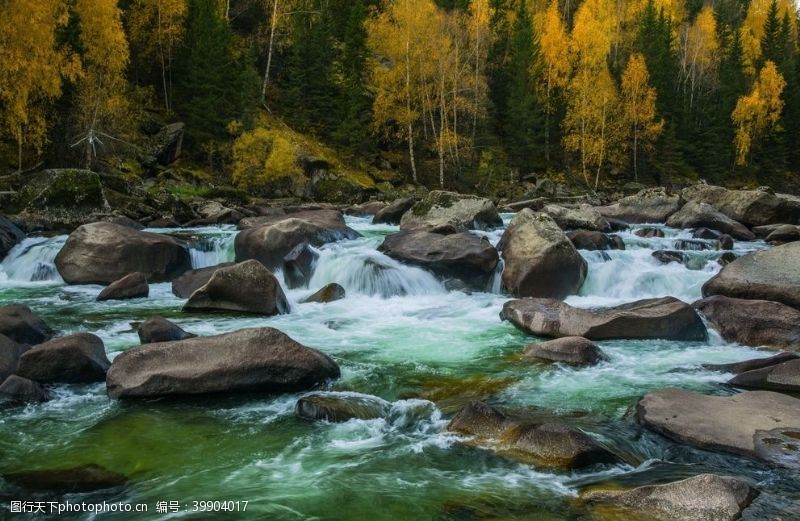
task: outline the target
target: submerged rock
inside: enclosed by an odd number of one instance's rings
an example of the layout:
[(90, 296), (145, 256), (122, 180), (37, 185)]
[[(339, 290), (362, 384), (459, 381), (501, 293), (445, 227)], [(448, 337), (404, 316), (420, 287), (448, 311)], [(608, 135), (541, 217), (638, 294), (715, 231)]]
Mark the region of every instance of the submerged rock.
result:
[(731, 236), (735, 239), (747, 241), (755, 240), (756, 236), (747, 227), (725, 215), (712, 206), (706, 203), (695, 201), (690, 201), (668, 219), (666, 224), (671, 227), (678, 228), (694, 228), (703, 227), (712, 229)]
[(800, 360), (795, 359), (778, 364), (758, 369), (747, 371), (740, 373), (728, 382), (731, 385), (738, 387), (749, 389), (756, 389), (783, 392), (800, 392)]
[(765, 346), (775, 349), (791, 348), (800, 349), (800, 310), (780, 303), (763, 300), (751, 300), (727, 297), (722, 295), (715, 295), (695, 302), (693, 307), (704, 315), (709, 324), (718, 331), (724, 340), (750, 346)]
[(522, 353), (525, 358), (533, 358), (565, 363), (578, 366), (594, 365), (608, 359), (604, 352), (593, 342), (585, 338), (577, 336), (569, 336), (545, 342), (529, 344)]
[(55, 264), (62, 278), (69, 284), (109, 284), (131, 273), (140, 272), (151, 282), (162, 282), (172, 280), (191, 268), (191, 260), (188, 246), (184, 242), (169, 236), (135, 230), (131, 227), (105, 222), (97, 222), (81, 226), (72, 232), (61, 250), (56, 257)]
[(283, 259), (283, 271), (284, 279), (289, 289), (294, 289), (307, 286), (312, 278), (316, 262), (319, 256), (310, 246), (307, 242), (303, 242), (294, 247)]
[(38, 383), (28, 379), (15, 375), (11, 375), (6, 378), (0, 386), (0, 402), (6, 400), (15, 403), (40, 403), (49, 400), (49, 393)]
[(640, 237), (645, 238), (663, 238), (665, 235), (662, 229), (658, 228), (647, 227), (645, 228), (641, 228), (634, 231), (634, 234)]
[(137, 331), (141, 344), (177, 341), (195, 337), (196, 335), (187, 332), (176, 324), (162, 317), (150, 317), (143, 322), (135, 325), (134, 329)]
[(97, 301), (116, 300), (139, 298), (144, 298), (149, 296), (149, 286), (146, 276), (142, 273), (136, 272), (128, 275), (112, 283), (101, 291), (96, 298)]
[(766, 391), (749, 391), (731, 396), (710, 396), (679, 389), (668, 388), (647, 393), (636, 405), (636, 419), (639, 424), (679, 442), (693, 445), (704, 449), (724, 451), (760, 459), (753, 442), (758, 431), (768, 431), (778, 428), (800, 429), (800, 400), (781, 393)]
[(111, 471), (98, 465), (90, 464), (64, 469), (54, 469), (9, 473), (3, 475), (4, 479), (15, 485), (29, 490), (67, 493), (88, 492), (127, 485), (128, 479), (125, 475)]
[(376, 213), (372, 222), (374, 224), (384, 224), (399, 225), (404, 214), (412, 208), (418, 199), (416, 198), (402, 198), (394, 201)]
[(503, 223), (494, 204), (491, 200), (472, 195), (467, 195), (444, 191), (431, 191), (419, 201), (415, 203), (411, 209), (404, 213), (400, 222), (400, 230), (425, 229), (432, 229), (450, 227), (457, 232), (462, 232), (475, 229), (480, 230), (490, 229), (501, 227)]
[(578, 208), (569, 208), (552, 204), (543, 206), (542, 212), (549, 214), (562, 230), (573, 230), (578, 229), (602, 232), (611, 232), (611, 226), (607, 220), (593, 207), (586, 204), (582, 205)]
[(16, 375), (43, 383), (79, 383), (100, 381), (104, 380), (110, 364), (105, 352), (105, 348), (101, 339), (95, 335), (88, 333), (79, 333), (58, 338), (36, 346), (27, 351), (20, 357)]
[(762, 251), (747, 254), (724, 266), (722, 270), (705, 284), (702, 289), (703, 296), (722, 295), (729, 297), (747, 299), (757, 299), (778, 302), (800, 309), (800, 242), (794, 242)]
[(683, 252), (671, 250), (657, 250), (650, 255), (663, 264), (668, 264), (673, 262), (681, 264), (685, 264), (686, 260), (686, 256)]
[(282, 267), (284, 258), (298, 245), (305, 242), (315, 247), (319, 247), (327, 243), (341, 240), (359, 238), (360, 234), (346, 225), (341, 212), (330, 210), (311, 210), (274, 217), (267, 217), (266, 223), (242, 231), (236, 236), (234, 244), (237, 262), (254, 259), (259, 261), (270, 270), (276, 270)]
[(538, 297), (563, 298), (578, 291), (585, 279), (588, 267), (587, 263), (577, 251), (572, 243), (556, 224), (548, 215), (535, 213), (528, 209), (524, 209), (515, 216), (504, 233), (498, 246), (505, 263), (502, 279), (505, 287), (514, 297)]
[(676, 250), (697, 251), (701, 251), (708, 250), (712, 249), (710, 245), (705, 242), (697, 240), (683, 239), (679, 239), (674, 242), (673, 246)]
[(366, 420), (387, 417), (391, 408), (391, 403), (378, 397), (364, 394), (348, 392), (316, 392), (304, 396), (298, 400), (295, 406), (295, 414), (299, 417), (312, 420), (320, 420), (332, 422), (343, 422), (353, 419), (359, 419)]
[(209, 281), (211, 277), (218, 269), (234, 265), (233, 261), (216, 265), (187, 271), (172, 281), (171, 288), (174, 295), (180, 298), (188, 298), (198, 289), (203, 286)]
[(273, 274), (258, 261), (250, 260), (216, 270), (206, 284), (194, 292), (184, 306), (183, 311), (194, 312), (201, 311), (225, 311), (251, 313), (270, 316), (289, 312), (289, 304), (279, 283)]
[(340, 376), (339, 367), (328, 355), (298, 343), (285, 334), (273, 328), (252, 328), (215, 336), (191, 338), (182, 341), (150, 344), (123, 352), (114, 359), (106, 379), (108, 394), (113, 398), (139, 398), (160, 396), (242, 392), (284, 393), (311, 389)]
[(795, 359), (800, 358), (800, 354), (792, 352), (784, 352), (770, 357), (753, 359), (727, 364), (704, 364), (703, 367), (705, 369), (727, 373), (737, 374), (780, 364)]
[(501, 314), (501, 318), (509, 321), (522, 330), (534, 335), (549, 337), (581, 336), (591, 340), (622, 339), (658, 339), (685, 340), (704, 340), (707, 335), (703, 322), (691, 306), (673, 297), (665, 297), (654, 299), (646, 299), (614, 307), (593, 309), (576, 308), (555, 299), (527, 299), (507, 301), (504, 305)]
[(448, 426), (449, 431), (474, 437), (471, 443), (479, 446), (486, 445), (499, 454), (528, 462), (538, 466), (563, 469), (576, 469), (600, 463), (610, 463), (618, 461), (617, 457), (581, 431), (560, 423), (531, 423), (516, 419), (499, 410), (481, 402), (471, 402), (451, 420)]
[(681, 202), (678, 196), (670, 196), (662, 189), (646, 189), (634, 195), (623, 198), (618, 202), (609, 206), (598, 207), (597, 211), (605, 218), (611, 218), (634, 224), (639, 223), (665, 223), (668, 218), (680, 209)]
[(758, 491), (747, 481), (735, 477), (703, 474), (686, 479), (664, 484), (643, 486), (627, 490), (591, 490), (581, 493), (581, 500), (589, 505), (608, 505), (619, 510), (619, 519), (636, 519), (643, 518), (661, 521), (733, 521), (739, 519), (742, 513), (758, 495)]
[(499, 260), (498, 253), (486, 238), (466, 232), (443, 235), (421, 230), (416, 230), (388, 235), (378, 249), (390, 257), (405, 263), (422, 267), (442, 277), (461, 279), (470, 286), (478, 287), (485, 286), (489, 278), (493, 274)]
[(332, 283), (325, 286), (310, 296), (303, 300), (304, 303), (328, 303), (343, 299), (345, 298), (346, 292), (344, 288), (338, 284)]
[(17, 343), (35, 345), (43, 342), (52, 337), (53, 331), (44, 321), (33, 313), (27, 306), (21, 305), (0, 306), (0, 333)]

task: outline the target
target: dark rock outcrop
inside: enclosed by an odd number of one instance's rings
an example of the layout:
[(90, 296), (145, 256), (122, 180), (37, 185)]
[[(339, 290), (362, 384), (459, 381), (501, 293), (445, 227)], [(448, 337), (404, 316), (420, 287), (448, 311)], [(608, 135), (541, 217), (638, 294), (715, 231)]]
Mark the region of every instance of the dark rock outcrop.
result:
[(123, 352), (115, 358), (107, 376), (107, 389), (111, 398), (137, 398), (161, 396), (240, 392), (263, 392), (272, 393), (295, 392), (313, 388), (340, 375), (339, 367), (329, 356), (317, 350), (303, 346), (278, 330), (270, 328), (252, 328), (215, 336), (190, 338), (182, 341), (150, 344)]
[(212, 266), (187, 271), (172, 281), (172, 293), (179, 298), (188, 298), (198, 289), (208, 283), (212, 276), (218, 269), (235, 265), (231, 262), (227, 262)]
[(384, 224), (399, 225), (404, 214), (412, 208), (417, 201), (417, 198), (402, 198), (394, 201), (376, 213), (373, 219), (373, 224)]
[(184, 305), (183, 310), (191, 312), (217, 311), (243, 312), (270, 316), (289, 312), (289, 304), (277, 279), (263, 264), (255, 260), (249, 260), (230, 266), (217, 269), (206, 284), (195, 291)]
[(0, 215), (0, 261), (3, 260), (11, 249), (25, 238), (25, 234), (18, 226), (2, 215)]
[(88, 333), (76, 333), (68, 336), (57, 338), (36, 346), (22, 354), (19, 360), (17, 375), (41, 383), (79, 383), (101, 381), (105, 379), (106, 372), (110, 366), (102, 340), (95, 335)]
[(176, 341), (182, 340), (195, 337), (196, 335), (187, 332), (176, 324), (162, 317), (150, 317), (144, 321), (133, 326), (137, 332), (141, 344), (145, 344)]
[(109, 284), (131, 273), (140, 272), (151, 282), (162, 282), (172, 280), (191, 268), (191, 260), (188, 247), (184, 242), (169, 236), (135, 230), (127, 226), (104, 222), (97, 222), (81, 226), (72, 233), (55, 259), (56, 266), (63, 279), (70, 284)]
[(28, 379), (15, 375), (11, 375), (6, 378), (0, 386), (0, 403), (4, 400), (13, 403), (39, 403), (49, 400), (49, 393), (38, 383)]
[(614, 307), (595, 309), (580, 309), (554, 299), (527, 299), (507, 301), (504, 305), (500, 316), (524, 331), (537, 336), (554, 337), (580, 336), (592, 340), (621, 339), (640, 339), (705, 340), (707, 332), (701, 319), (691, 306), (673, 297), (646, 299)]
[(591, 250), (609, 250), (614, 249), (621, 250), (625, 250), (625, 244), (621, 237), (614, 235), (608, 235), (604, 233), (596, 231), (578, 230), (569, 232), (566, 235), (573, 244), (576, 249)]
[(303, 300), (304, 303), (328, 303), (343, 299), (345, 298), (346, 294), (345, 290), (340, 284), (332, 283), (325, 286), (310, 296)]
[(800, 310), (777, 302), (731, 298), (720, 295), (716, 295), (694, 302), (693, 307), (705, 316), (709, 324), (718, 331), (724, 340), (750, 346), (767, 346), (771, 348), (789, 348), (800, 349)]
[(577, 336), (570, 336), (539, 343), (534, 343), (527, 346), (523, 352), (524, 357), (565, 363), (570, 365), (581, 366), (593, 365), (609, 359), (595, 343), (585, 338)]
[(0, 334), (0, 382), (10, 375), (14, 374), (17, 368), (19, 357), (31, 347), (26, 344), (21, 344), (14, 341), (4, 335)]
[(800, 241), (800, 226), (796, 225), (781, 225), (766, 236), (766, 242), (776, 245), (783, 244), (791, 242)]
[(524, 209), (515, 216), (504, 233), (498, 246), (505, 263), (502, 279), (507, 290), (516, 297), (540, 297), (563, 298), (578, 291), (585, 279), (588, 267), (587, 263), (577, 251), (572, 243), (556, 224), (550, 216)]
[(742, 388), (795, 393), (800, 392), (800, 360), (795, 359), (779, 364), (740, 373), (728, 382), (731, 385)]
[(125, 276), (104, 288), (96, 298), (97, 301), (118, 300), (140, 298), (144, 298), (149, 296), (149, 286), (146, 276), (142, 273), (137, 272)]
[(294, 289), (307, 286), (312, 278), (316, 262), (319, 256), (310, 246), (307, 242), (303, 242), (294, 247), (283, 259), (283, 271), (284, 279), (289, 289)]
[(411, 209), (403, 214), (400, 224), (401, 230), (424, 229), (428, 230), (449, 227), (458, 232), (462, 232), (474, 229), (481, 230), (496, 228), (502, 226), (502, 221), (494, 204), (491, 200), (472, 195), (467, 195), (443, 191), (431, 191), (413, 205)]
[(34, 345), (42, 343), (52, 337), (53, 331), (43, 320), (34, 314), (27, 306), (21, 305), (9, 305), (0, 307), (0, 334), (4, 335), (13, 341), (18, 343)]
[(748, 254), (740, 257), (726, 266), (703, 286), (703, 296), (722, 295), (735, 298), (758, 299), (779, 302), (800, 309), (800, 242), (794, 242), (772, 248), (768, 250)]
[(595, 464), (617, 462), (617, 457), (581, 431), (560, 423), (532, 423), (509, 416), (505, 413), (482, 402), (473, 401), (463, 408), (451, 421), (448, 426), (449, 431), (474, 437), (469, 443), (479, 446), (487, 446), (492, 450), (502, 455), (525, 461), (541, 467), (567, 469), (581, 468)]

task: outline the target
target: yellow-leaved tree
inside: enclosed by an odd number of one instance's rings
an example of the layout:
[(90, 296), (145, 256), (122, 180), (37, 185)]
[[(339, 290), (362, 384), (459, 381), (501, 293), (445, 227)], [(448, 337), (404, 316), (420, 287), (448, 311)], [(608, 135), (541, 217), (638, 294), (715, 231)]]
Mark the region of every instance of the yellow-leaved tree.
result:
[(713, 9), (710, 5), (706, 5), (701, 10), (692, 24), (684, 27), (681, 34), (680, 51), (680, 75), (685, 94), (688, 93), (689, 107), (693, 106), (694, 100), (698, 94), (712, 90), (717, 77), (716, 72), (719, 64), (720, 48), (717, 32), (717, 24)]
[(781, 97), (787, 83), (773, 62), (767, 61), (762, 68), (749, 94), (740, 97), (732, 114), (732, 118), (735, 128), (735, 141), (737, 164), (746, 165), (753, 146), (769, 132), (776, 130), (784, 107), (784, 102)]
[(74, 78), (80, 68), (77, 57), (58, 43), (57, 33), (67, 25), (69, 19), (65, 3), (61, 0), (37, 0), (32, 2), (23, 0), (5, 0), (0, 5), (0, 137), (16, 141), (18, 172), (23, 170), (23, 152), (26, 145), (39, 152), (45, 140), (48, 126), (47, 111), (53, 101), (61, 96), (63, 80)]
[(119, 140), (115, 133), (124, 131), (130, 123), (131, 109), (128, 97), (128, 88), (125, 72), (129, 58), (129, 49), (121, 18), (121, 13), (116, 0), (76, 0), (74, 7), (78, 22), (83, 65), (78, 86), (74, 109), (77, 127), (81, 137), (76, 143), (84, 146), (86, 167), (90, 168), (97, 148), (110, 140)]
[(621, 96), (622, 114), (623, 120), (628, 130), (633, 159), (634, 177), (638, 182), (638, 149), (651, 150), (655, 141), (663, 129), (664, 121), (656, 117), (656, 89), (649, 84), (649, 72), (643, 54), (636, 53), (631, 56), (622, 76)]
[(172, 87), (172, 66), (176, 47), (181, 42), (184, 31), (184, 23), (188, 8), (186, 0), (134, 0), (128, 11), (128, 25), (131, 44), (136, 50), (138, 61), (144, 63), (155, 60), (159, 64), (165, 109), (171, 111)]
[(568, 82), (571, 69), (569, 58), (570, 40), (558, 6), (558, 0), (552, 0), (545, 12), (537, 17), (540, 50), (541, 74), (539, 83), (545, 102), (544, 110), (545, 114), (545, 159), (549, 162), (550, 140), (550, 121), (556, 107), (556, 98), (561, 95)]

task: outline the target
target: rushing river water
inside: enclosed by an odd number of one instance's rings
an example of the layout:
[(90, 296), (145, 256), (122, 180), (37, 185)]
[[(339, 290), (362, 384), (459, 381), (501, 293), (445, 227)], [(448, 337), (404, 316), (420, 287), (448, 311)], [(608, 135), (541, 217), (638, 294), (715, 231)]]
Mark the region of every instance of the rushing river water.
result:
[[(738, 457), (693, 450), (637, 428), (627, 413), (640, 395), (657, 387), (676, 386), (707, 392), (731, 392), (719, 385), (731, 376), (698, 369), (701, 364), (731, 362), (770, 354), (722, 342), (712, 331), (708, 342), (608, 341), (599, 343), (611, 361), (580, 369), (523, 362), (517, 355), (531, 339), (497, 316), (508, 296), (500, 293), (498, 276), (484, 294), (448, 291), (428, 272), (396, 262), (376, 250), (383, 237), (398, 227), (371, 224), (369, 219), (348, 217), (348, 224), (363, 234), (363, 238), (323, 246), (310, 289), (286, 291), (293, 312), (272, 318), (218, 314), (184, 315), (168, 284), (152, 284), (150, 298), (125, 301), (94, 302), (99, 286), (64, 286), (52, 263), (66, 237), (25, 239), (0, 265), (0, 303), (25, 303), (61, 333), (91, 331), (103, 338), (110, 357), (140, 343), (129, 322), (160, 314), (199, 336), (269, 325), (333, 356), (343, 369), (335, 390), (374, 394), (394, 403), (389, 418), (336, 424), (299, 420), (292, 411), (299, 394), (274, 397), (259, 395), (120, 403), (106, 397), (104, 384), (55, 386), (48, 403), (0, 410), (0, 472), (98, 464), (131, 477), (126, 488), (66, 496), (66, 500), (149, 503), (151, 515), (106, 514), (99, 519), (219, 519), (183, 513), (153, 515), (156, 501), (249, 500), (245, 518), (282, 520), (581, 519), (584, 514), (573, 503), (580, 486), (609, 481), (629, 485), (663, 482), (709, 471), (750, 477), (765, 491), (746, 513), (746, 519), (796, 518), (790, 502), (800, 498), (796, 477)], [(482, 399), (498, 406), (531, 411), (538, 417), (555, 417), (581, 428), (622, 455), (627, 463), (573, 472), (550, 472), (464, 446), (445, 430), (449, 417), (470, 399)], [(719, 270), (717, 250), (691, 252), (693, 270), (679, 264), (662, 265), (650, 256), (653, 250), (670, 249), (676, 238), (689, 238), (689, 232), (665, 229), (666, 238), (643, 239), (624, 231), (625, 251), (581, 252), (589, 263), (589, 275), (580, 293), (567, 301), (576, 306), (613, 305), (643, 298), (673, 295), (690, 303), (700, 297), (701, 285)], [(233, 227), (157, 230), (190, 239), (194, 268), (233, 260)], [(344, 285), (348, 298), (328, 304), (298, 304), (307, 295), (330, 281)], [(765, 245), (758, 243), (736, 243), (737, 254)], [(0, 479), (0, 520), (11, 498), (4, 495)], [(500, 231), (485, 234), (496, 244)]]

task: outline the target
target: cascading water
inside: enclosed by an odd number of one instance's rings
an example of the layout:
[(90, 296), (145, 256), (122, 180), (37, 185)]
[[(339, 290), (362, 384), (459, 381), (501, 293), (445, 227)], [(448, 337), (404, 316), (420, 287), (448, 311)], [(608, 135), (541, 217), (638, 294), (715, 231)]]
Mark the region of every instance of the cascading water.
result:
[(63, 282), (55, 266), (55, 257), (63, 246), (66, 240), (66, 236), (58, 236), (50, 238), (38, 237), (25, 239), (11, 250), (0, 265), (0, 283), (8, 285), (27, 283), (58, 283)]

